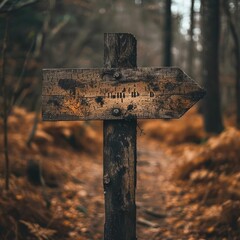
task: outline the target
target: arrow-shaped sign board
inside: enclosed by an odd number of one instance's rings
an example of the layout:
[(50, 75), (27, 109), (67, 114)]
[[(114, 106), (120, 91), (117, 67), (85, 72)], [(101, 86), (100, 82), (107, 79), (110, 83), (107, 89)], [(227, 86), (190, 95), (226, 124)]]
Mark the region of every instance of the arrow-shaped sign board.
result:
[(97, 69), (47, 69), (43, 70), (43, 100), (42, 104), (43, 112), (43, 120), (90, 120), (123, 119), (135, 118), (140, 119), (179, 118), (200, 99), (204, 96), (205, 92), (202, 88), (179, 68), (145, 68), (113, 68), (109, 69), (105, 68)]

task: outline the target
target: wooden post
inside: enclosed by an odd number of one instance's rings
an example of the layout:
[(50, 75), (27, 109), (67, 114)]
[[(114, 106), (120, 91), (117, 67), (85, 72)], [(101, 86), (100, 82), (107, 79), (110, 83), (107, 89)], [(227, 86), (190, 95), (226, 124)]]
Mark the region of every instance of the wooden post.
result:
[[(135, 199), (136, 177), (136, 119), (131, 119), (129, 120), (104, 120), (104, 174), (103, 178), (105, 201), (105, 215), (104, 240), (136, 240), (136, 210)], [(132, 68), (136, 67), (136, 40), (133, 35), (129, 34), (113, 33), (108, 33), (104, 35), (104, 63), (107, 68), (127, 67)], [(120, 110), (116, 108), (112, 110), (117, 114)]]
[(103, 180), (105, 199), (105, 212), (106, 216), (104, 230), (104, 240), (136, 240), (136, 209), (135, 200), (136, 178), (136, 124), (137, 119), (179, 118), (200, 99), (204, 96), (205, 91), (179, 68), (136, 68), (136, 39), (130, 34), (104, 34), (104, 60), (105, 68), (91, 69), (43, 69), (42, 112), (44, 121), (85, 120), (104, 120), (104, 173)]

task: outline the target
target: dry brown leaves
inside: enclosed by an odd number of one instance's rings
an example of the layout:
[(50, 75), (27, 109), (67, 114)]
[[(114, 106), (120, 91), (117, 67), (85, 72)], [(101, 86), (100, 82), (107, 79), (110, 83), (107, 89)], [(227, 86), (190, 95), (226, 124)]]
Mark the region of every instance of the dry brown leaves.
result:
[[(240, 185), (239, 181), (240, 177), (240, 131), (236, 130), (235, 128), (229, 127), (220, 135), (212, 137), (204, 144), (194, 148), (188, 147), (183, 148), (183, 152), (178, 165), (174, 173), (174, 178), (184, 180), (184, 184), (188, 183), (190, 188), (195, 192), (192, 195), (188, 194), (186, 196), (190, 202), (196, 202), (204, 207), (204, 211), (199, 218), (198, 228), (208, 237), (229, 237), (232, 239), (237, 239), (240, 220)], [(210, 215), (211, 209), (215, 209), (215, 214)]]
[[(139, 176), (138, 182), (145, 187), (138, 187), (138, 200), (144, 205), (137, 210), (141, 213), (138, 219), (139, 233), (149, 239), (190, 239), (194, 240), (207, 239), (238, 239), (238, 234), (240, 210), (240, 132), (233, 128), (228, 128), (218, 136), (212, 136), (206, 141), (207, 135), (203, 132), (202, 119), (194, 108), (186, 116), (179, 120), (167, 121), (141, 121), (140, 126), (146, 134), (139, 138), (143, 148), (139, 149), (140, 161), (138, 166)], [(11, 183), (11, 192), (2, 194), (0, 198), (0, 239), (14, 239), (17, 235), (19, 240), (43, 238), (87, 240), (92, 239), (97, 240), (102, 238), (104, 214), (102, 187), (102, 164), (101, 160), (102, 132), (100, 123), (74, 122), (39, 122), (38, 129), (30, 146), (26, 144), (33, 125), (35, 115), (17, 107), (9, 117), (9, 150), (12, 170)], [(163, 210), (164, 214), (160, 217), (150, 216), (144, 211), (150, 207), (159, 213)], [(3, 175), (4, 171), (3, 156), (1, 151), (0, 168), (1, 172), (0, 185), (3, 190), (4, 184)], [(171, 173), (175, 178), (170, 178)]]
[(177, 120), (170, 120), (168, 121), (164, 120), (160, 120), (142, 121), (141, 126), (143, 130), (147, 137), (157, 139), (155, 140), (161, 141), (168, 144), (175, 145), (180, 143), (184, 143), (188, 142), (193, 143), (198, 143), (202, 141), (206, 136), (206, 134), (203, 129), (203, 121), (201, 115), (197, 113), (197, 108), (191, 108), (188, 113), (181, 118)]
[[(46, 123), (40, 121), (32, 142), (30, 146), (27, 146), (27, 141), (33, 125), (35, 114), (26, 112), (26, 110), (19, 108), (15, 108), (9, 118), (9, 153), (11, 168), (10, 191), (4, 193), (4, 159), (3, 150), (0, 154), (0, 188), (3, 193), (0, 198), (0, 239), (25, 239), (72, 239), (69, 234), (73, 235), (77, 233), (74, 229), (76, 221), (85, 222), (79, 218), (85, 218), (85, 208), (79, 200), (86, 198), (89, 193), (84, 189), (81, 179), (85, 177), (78, 174), (85, 171), (88, 168), (95, 170), (92, 162), (85, 160), (80, 168), (79, 160), (86, 159), (86, 153), (92, 156), (93, 159), (100, 150), (102, 141), (99, 135), (101, 125), (98, 123), (70, 122)], [(74, 197), (69, 195), (69, 189), (72, 184)], [(82, 224), (81, 231), (87, 230), (86, 225)], [(0, 148), (3, 149), (2, 141), (0, 141)], [(3, 137), (1, 131), (0, 133), (1, 140)], [(65, 224), (69, 220), (71, 224)], [(2, 129), (2, 124), (0, 121), (0, 126)], [(95, 161), (99, 164), (99, 160)]]

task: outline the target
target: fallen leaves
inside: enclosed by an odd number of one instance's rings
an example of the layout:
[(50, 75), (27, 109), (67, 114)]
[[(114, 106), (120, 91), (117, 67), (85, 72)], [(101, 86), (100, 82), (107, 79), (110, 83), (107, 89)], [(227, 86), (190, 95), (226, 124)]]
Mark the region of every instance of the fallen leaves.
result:
[[(195, 193), (191, 195), (185, 195), (192, 201), (202, 205), (205, 210), (202, 214), (203, 218), (199, 218), (198, 228), (207, 236), (229, 236), (229, 230), (231, 233), (231, 239), (235, 239), (238, 234), (236, 230), (239, 226), (240, 206), (239, 202), (240, 198), (239, 184), (240, 168), (240, 131), (233, 128), (227, 128), (224, 132), (217, 136), (211, 137), (206, 143), (195, 148), (194, 151), (187, 149), (183, 150), (182, 161), (175, 170), (174, 178), (184, 180), (184, 184), (188, 183), (190, 188), (195, 189)], [(212, 206), (218, 214), (209, 214), (212, 209), (206, 206)]]
[(21, 220), (18, 222), (22, 223), (27, 226), (31, 234), (35, 236), (38, 240), (47, 240), (51, 238), (49, 237), (52, 237), (56, 232), (56, 230), (49, 229), (47, 228), (43, 228), (38, 224), (29, 222), (22, 220)]
[(165, 143), (173, 145), (189, 142), (190, 143), (200, 143), (206, 138), (206, 134), (203, 129), (203, 120), (200, 114), (198, 114), (196, 108), (191, 108), (188, 113), (181, 118), (177, 120), (169, 120), (171, 121), (161, 120), (141, 121), (141, 127), (148, 138), (155, 139), (159, 141), (163, 141)]
[[(43, 240), (48, 239), (62, 239), (66, 240), (73, 233), (78, 236), (82, 234), (86, 236), (78, 239), (87, 239), (92, 238), (89, 233), (89, 219), (86, 223), (86, 215), (89, 211), (88, 204), (85, 199), (91, 197), (93, 189), (82, 186), (85, 184), (83, 180), (88, 173), (94, 172), (93, 176), (102, 172), (95, 173), (96, 165), (100, 165), (99, 158), (94, 158), (95, 164), (86, 153), (87, 151), (93, 158), (99, 150), (101, 143), (96, 130), (99, 129), (99, 125), (95, 125), (80, 123), (46, 123), (40, 122), (30, 147), (27, 146), (27, 140), (32, 128), (35, 115), (20, 108), (15, 108), (9, 118), (9, 149), (11, 164), (10, 192), (0, 196), (0, 239), (39, 239)], [(0, 169), (3, 174), (4, 171), (4, 161), (0, 161)], [(3, 175), (0, 175), (0, 185), (3, 189), (4, 183)], [(94, 185), (90, 177), (89, 184)], [(96, 208), (100, 208), (98, 203)], [(2, 152), (0, 157), (3, 158)], [(89, 212), (92, 214), (93, 210)]]
[[(215, 136), (208, 136), (208, 141), (203, 130), (201, 117), (194, 109), (181, 120), (175, 121), (145, 121), (140, 124), (146, 135), (139, 137), (137, 205), (138, 211), (137, 221), (138, 239), (155, 239), (198, 240), (209, 239), (213, 240), (224, 239), (238, 240), (238, 234), (240, 210), (240, 132), (233, 128), (227, 128), (222, 134)], [(56, 239), (97, 240), (102, 239), (104, 219), (104, 198), (102, 186), (102, 132), (100, 123), (67, 122), (45, 123), (40, 122), (31, 146), (27, 147), (26, 143), (35, 115), (22, 109), (16, 108), (9, 118), (10, 155), (12, 163), (11, 191), (0, 196), (0, 238), (4, 238), (9, 230), (8, 239), (14, 239), (17, 228), (19, 240), (35, 237), (37, 239)], [(4, 170), (3, 161), (0, 161), (0, 170)], [(3, 178), (0, 178), (0, 186), (4, 185)]]

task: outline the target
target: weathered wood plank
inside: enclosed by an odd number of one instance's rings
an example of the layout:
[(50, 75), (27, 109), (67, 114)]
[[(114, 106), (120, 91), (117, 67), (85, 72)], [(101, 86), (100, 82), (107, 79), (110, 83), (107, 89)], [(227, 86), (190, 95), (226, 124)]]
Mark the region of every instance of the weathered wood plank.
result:
[[(195, 98), (192, 93), (184, 95), (174, 95), (162, 96), (153, 100), (147, 97), (143, 97), (136, 103), (129, 98), (125, 100), (124, 106), (115, 101), (107, 99), (102, 100), (96, 103), (96, 98), (82, 99), (86, 105), (85, 107), (81, 106), (81, 103), (70, 97), (56, 96), (45, 96), (42, 101), (43, 107), (43, 120), (61, 120), (65, 121), (80, 120), (89, 120), (96, 119), (100, 120), (113, 119), (129, 119), (136, 118), (141, 119), (168, 118), (178, 118), (184, 114), (195, 102), (191, 99)], [(104, 100), (104, 104), (100, 103)]]
[[(74, 120), (113, 119), (146, 118), (150, 119), (157, 118), (179, 118), (194, 104), (206, 94), (203, 89), (179, 68), (141, 68), (125, 69), (121, 68), (109, 69), (103, 69), (44, 69), (43, 74), (43, 120)], [(114, 114), (115, 109), (119, 110), (119, 114)]]
[(93, 97), (99, 96), (107, 97), (108, 93), (120, 92), (124, 91), (124, 88), (128, 87), (125, 91), (129, 90), (133, 91), (139, 88), (140, 95), (149, 95), (151, 91), (160, 94), (183, 94), (189, 91), (196, 91), (200, 90), (198, 84), (189, 77), (179, 68), (146, 68), (124, 69), (118, 69), (47, 69), (43, 70), (43, 96), (48, 95), (65, 95)]
[[(137, 127), (136, 119), (128, 120), (106, 120), (103, 122), (104, 136), (104, 170), (103, 172), (104, 176), (103, 180), (105, 197), (105, 215), (104, 236), (104, 240), (136, 240), (136, 210), (135, 199), (136, 177), (136, 125)], [(104, 43), (104, 62), (106, 67), (136, 67), (136, 40), (132, 34), (105, 34)]]

